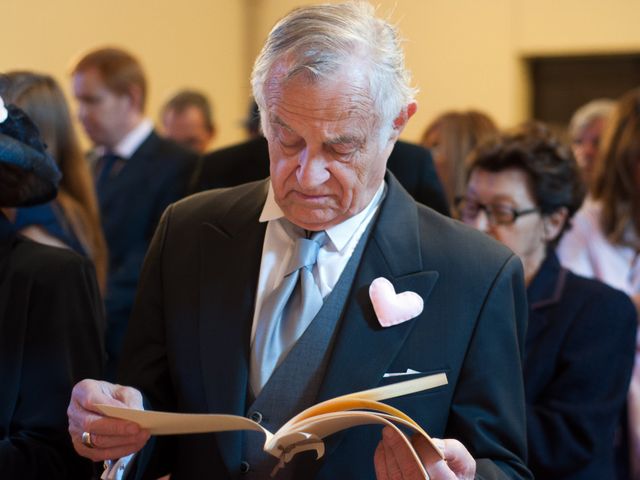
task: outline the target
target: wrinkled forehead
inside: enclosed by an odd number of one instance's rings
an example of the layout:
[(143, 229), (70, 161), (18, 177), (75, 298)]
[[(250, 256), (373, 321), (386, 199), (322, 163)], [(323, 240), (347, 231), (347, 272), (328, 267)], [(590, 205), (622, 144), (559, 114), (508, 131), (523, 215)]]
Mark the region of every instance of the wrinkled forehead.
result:
[(370, 119), (375, 116), (374, 101), (371, 94), (366, 65), (361, 62), (338, 65), (330, 71), (319, 72), (309, 68), (293, 66), (288, 61), (282, 61), (275, 63), (264, 85), (264, 96), (269, 118), (279, 110), (294, 114), (303, 114), (313, 112), (327, 118), (350, 118), (359, 117), (363, 119)]

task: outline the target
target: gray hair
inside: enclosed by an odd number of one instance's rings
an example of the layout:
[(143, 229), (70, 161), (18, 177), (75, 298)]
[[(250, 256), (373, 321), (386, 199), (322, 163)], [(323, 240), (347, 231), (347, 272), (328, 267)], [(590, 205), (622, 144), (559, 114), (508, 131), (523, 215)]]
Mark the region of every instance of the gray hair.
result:
[(303, 72), (313, 81), (327, 77), (356, 57), (364, 60), (369, 69), (369, 93), (374, 104), (376, 120), (380, 128), (381, 139), (391, 132), (393, 121), (414, 98), (416, 90), (410, 86), (410, 75), (404, 64), (404, 55), (400, 45), (400, 39), (396, 28), (386, 21), (375, 17), (375, 10), (370, 3), (362, 1), (353, 1), (342, 4), (324, 4), (295, 9), (275, 25), (255, 63), (251, 80), (253, 93), (261, 112), (263, 132), (267, 126), (266, 117), (267, 110), (264, 90), (273, 66), (280, 60), (287, 59), (287, 71), (284, 75), (285, 81)]
[(611, 114), (615, 106), (615, 101), (603, 98), (599, 99), (593, 100), (582, 106), (575, 111), (570, 121), (569, 128), (569, 134), (572, 141), (573, 141), (579, 136), (583, 129), (587, 127), (593, 121), (601, 118), (606, 120)]

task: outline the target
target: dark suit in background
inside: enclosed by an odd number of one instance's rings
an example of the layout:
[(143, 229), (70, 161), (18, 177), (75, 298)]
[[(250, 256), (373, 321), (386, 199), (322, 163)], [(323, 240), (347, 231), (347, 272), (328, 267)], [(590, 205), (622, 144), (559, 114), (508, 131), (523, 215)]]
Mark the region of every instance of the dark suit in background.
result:
[(627, 394), (634, 359), (636, 323), (636, 310), (626, 295), (599, 282), (577, 276), (561, 267), (555, 254), (550, 252), (527, 289), (530, 311), (524, 370), (527, 407), (530, 468), (538, 479), (572, 480), (616, 479), (614, 463), (614, 433), (620, 419)]
[(100, 377), (103, 371), (104, 351), (103, 347), (104, 319), (93, 267), (88, 260), (70, 251), (36, 243), (18, 236), (6, 218), (0, 212), (0, 477), (4, 479), (34, 480), (39, 479), (82, 480), (91, 479), (92, 463), (78, 456), (73, 449), (68, 431), (66, 409), (73, 385), (85, 377)]
[[(266, 178), (270, 175), (268, 145), (264, 136), (209, 153), (200, 159), (190, 189), (192, 193), (215, 188), (230, 187)], [(387, 162), (387, 167), (416, 201), (428, 206), (441, 213), (449, 216), (449, 210), (444, 191), (436, 172), (430, 152), (420, 146), (398, 140)]]
[(171, 203), (183, 197), (196, 164), (197, 156), (183, 149), (173, 142), (160, 137), (152, 131), (141, 145), (108, 182), (97, 191), (104, 231), (109, 251), (109, 266), (107, 292), (105, 299), (108, 326), (106, 347), (108, 356), (107, 377), (114, 378), (121, 345), (133, 304), (140, 270), (147, 248), (163, 211)]
[[(500, 244), (413, 201), (392, 175), (386, 175), (388, 189), (366, 245), (336, 331), (336, 338), (316, 401), (389, 383), (384, 373), (412, 370), (425, 374), (447, 372), (448, 386), (390, 401), (435, 436), (459, 438), (478, 461), (478, 475), (483, 479), (531, 478), (526, 465), (524, 393), (521, 358), (526, 322), (526, 304), (521, 261)], [(262, 181), (222, 190), (204, 192), (172, 205), (166, 212), (151, 245), (141, 279), (140, 291), (125, 344), (119, 382), (141, 389), (151, 409), (196, 413), (210, 412), (246, 415), (251, 330), (266, 223), (257, 222), (266, 198), (268, 182)], [(171, 472), (173, 478), (241, 478), (242, 433), (230, 433), (158, 437), (138, 454), (139, 475), (150, 479)], [(380, 438), (380, 428), (360, 427), (332, 436), (323, 460), (306, 465), (293, 478), (316, 479), (374, 479), (374, 451)], [(383, 329), (376, 319), (367, 291), (374, 278), (387, 277), (398, 291), (415, 290), (425, 301), (424, 312), (414, 320)]]

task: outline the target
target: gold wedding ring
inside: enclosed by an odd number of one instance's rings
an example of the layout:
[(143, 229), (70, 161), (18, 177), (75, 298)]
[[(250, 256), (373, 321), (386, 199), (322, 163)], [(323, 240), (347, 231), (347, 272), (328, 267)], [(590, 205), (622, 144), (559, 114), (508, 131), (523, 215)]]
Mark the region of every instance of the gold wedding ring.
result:
[(81, 443), (88, 448), (93, 448), (96, 446), (95, 445), (92, 440), (90, 432), (83, 432), (81, 438)]

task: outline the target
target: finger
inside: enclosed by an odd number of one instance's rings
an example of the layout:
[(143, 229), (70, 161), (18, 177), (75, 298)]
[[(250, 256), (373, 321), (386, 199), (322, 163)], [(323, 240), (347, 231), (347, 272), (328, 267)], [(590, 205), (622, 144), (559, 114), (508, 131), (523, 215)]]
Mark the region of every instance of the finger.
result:
[(446, 461), (440, 458), (438, 460), (430, 464), (425, 466), (430, 479), (433, 480), (458, 480), (454, 472), (450, 469)]
[(109, 459), (120, 458), (136, 452), (143, 448), (147, 441), (123, 445), (112, 448), (90, 448), (81, 443), (82, 442), (74, 438), (73, 441), (73, 445), (77, 452), (82, 456), (90, 459), (93, 461), (101, 461)]
[(112, 398), (111, 383), (89, 379), (84, 379), (76, 384), (72, 390), (71, 403), (74, 403), (80, 407), (86, 409), (96, 403), (108, 402)]
[(442, 460), (442, 455), (444, 455), (444, 444), (443, 440), (435, 438), (430, 439), (436, 445), (437, 451), (434, 447), (425, 437), (417, 433), (412, 436), (411, 442), (415, 449), (423, 464), (426, 465), (432, 464)]
[(389, 474), (390, 480), (421, 480), (425, 478), (423, 473), (418, 466), (414, 457), (401, 433), (395, 429), (390, 427), (383, 428), (383, 444), (387, 461), (387, 470)]
[(117, 419), (106, 417), (93, 417), (87, 416), (85, 421), (81, 425), (81, 430), (90, 432), (93, 434), (108, 436), (124, 436), (122, 437), (136, 435), (143, 430), (141, 428), (137, 423), (125, 420)]
[(445, 439), (443, 442), (443, 452), (444, 454), (450, 469), (457, 475), (457, 478), (465, 480), (468, 479), (472, 479), (475, 477), (476, 465), (475, 460), (463, 444), (457, 440), (453, 439)]
[[(91, 432), (91, 441), (95, 449), (109, 449), (129, 446), (144, 445), (150, 437), (149, 431), (144, 430), (134, 435), (120, 436), (102, 435)], [(82, 436), (79, 437), (81, 440)]]
[(374, 456), (374, 463), (376, 475), (376, 480), (389, 480), (386, 463), (387, 462), (386, 457), (384, 446), (382, 440), (378, 445), (375, 451)]
[(114, 398), (119, 401), (123, 404), (130, 408), (137, 408), (141, 409), (144, 407), (143, 404), (142, 394), (137, 390), (130, 387), (126, 387), (118, 385), (114, 393)]
[[(403, 477), (401, 469), (398, 463), (394, 452), (394, 448), (390, 442), (385, 438), (385, 434), (383, 429), (383, 435), (382, 446), (384, 454), (385, 466), (385, 471), (387, 475), (388, 480), (402, 480)], [(385, 427), (386, 429), (391, 427)]]

